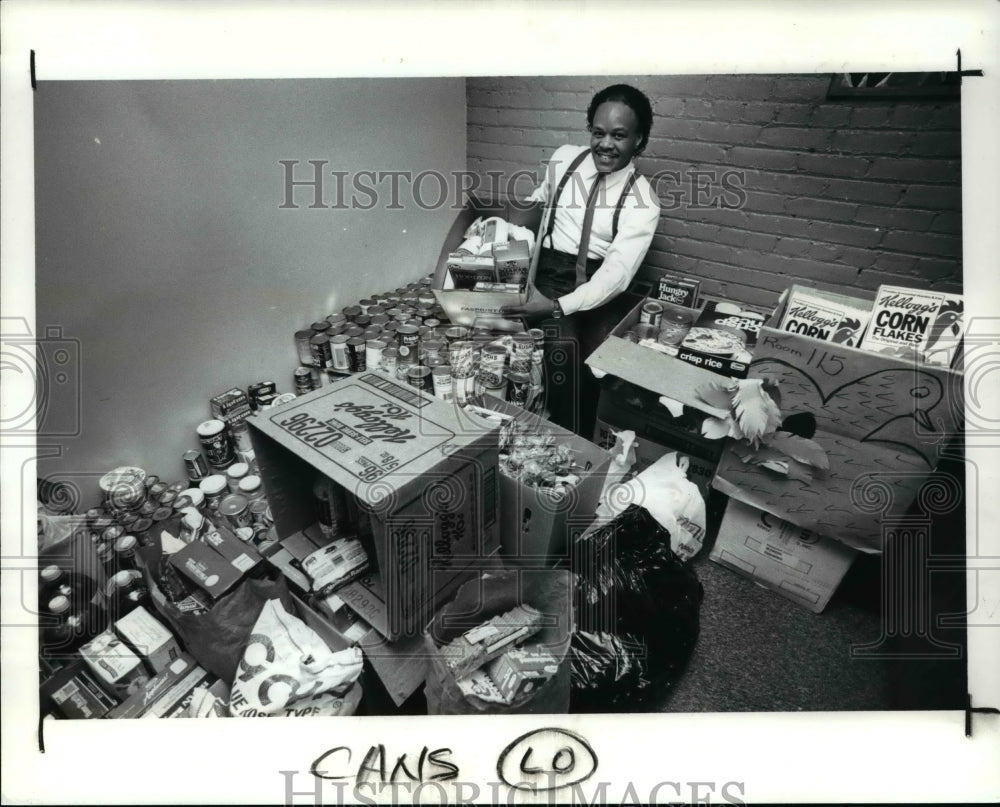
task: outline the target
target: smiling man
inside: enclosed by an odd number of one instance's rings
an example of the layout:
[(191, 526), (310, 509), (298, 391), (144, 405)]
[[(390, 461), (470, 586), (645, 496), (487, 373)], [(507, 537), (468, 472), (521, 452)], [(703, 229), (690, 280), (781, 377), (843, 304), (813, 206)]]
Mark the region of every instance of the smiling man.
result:
[(650, 245), (660, 214), (660, 202), (647, 180), (638, 173), (632, 161), (647, 145), (652, 123), (652, 109), (648, 98), (639, 90), (621, 83), (596, 92), (587, 110), (590, 146), (561, 146), (549, 160), (545, 179), (529, 198), (546, 203), (550, 209), (543, 221), (541, 251), (532, 292), (526, 305), (508, 308), (507, 313), (523, 315), (531, 324), (547, 330), (545, 372), (546, 404), (550, 420), (589, 439), (593, 430), (598, 386), (583, 362), (626, 312), (618, 297), (627, 289)]

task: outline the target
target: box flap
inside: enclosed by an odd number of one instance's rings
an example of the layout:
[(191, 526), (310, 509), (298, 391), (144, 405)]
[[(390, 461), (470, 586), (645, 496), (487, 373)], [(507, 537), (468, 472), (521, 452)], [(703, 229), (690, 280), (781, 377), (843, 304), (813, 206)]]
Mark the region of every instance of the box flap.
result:
[[(896, 444), (865, 443), (818, 430), (812, 439), (826, 450), (830, 466), (824, 477), (809, 483), (789, 479), (775, 472), (745, 463), (729, 448), (722, 454), (713, 486), (731, 498), (736, 499), (815, 533), (833, 538), (863, 552), (882, 552), (882, 521), (886, 515), (906, 513), (931, 471), (930, 465), (915, 451)], [(876, 486), (876, 506), (861, 507), (868, 499), (857, 491), (866, 484)]]
[(348, 378), (269, 410), (252, 420), (253, 427), (302, 458), (359, 498), (367, 506), (379, 511), (388, 500), (405, 501), (408, 488), (441, 463), (442, 459), (467, 449), (470, 454), (496, 444), (497, 430), (470, 429), (468, 419), (454, 403), (442, 401), (379, 372), (369, 372)]

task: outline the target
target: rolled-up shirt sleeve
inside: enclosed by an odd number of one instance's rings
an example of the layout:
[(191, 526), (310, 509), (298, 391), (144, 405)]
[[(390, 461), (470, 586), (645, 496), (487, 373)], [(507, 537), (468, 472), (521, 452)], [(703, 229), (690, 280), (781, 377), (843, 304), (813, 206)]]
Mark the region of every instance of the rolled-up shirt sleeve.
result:
[(566, 315), (598, 307), (626, 290), (634, 277), (650, 246), (655, 233), (661, 210), (659, 201), (649, 185), (645, 184), (645, 190), (641, 199), (635, 198), (626, 201), (621, 213), (617, 234), (609, 247), (602, 264), (594, 273), (590, 279), (571, 292), (559, 298), (560, 306)]

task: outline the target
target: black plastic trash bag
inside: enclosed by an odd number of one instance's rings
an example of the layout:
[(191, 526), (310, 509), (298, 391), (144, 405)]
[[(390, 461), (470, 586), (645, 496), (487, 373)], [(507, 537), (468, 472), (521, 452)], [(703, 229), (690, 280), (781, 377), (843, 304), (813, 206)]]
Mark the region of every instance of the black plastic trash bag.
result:
[(693, 569), (671, 551), (669, 533), (643, 508), (632, 505), (609, 523), (575, 540), (572, 555), (577, 626), (571, 645), (572, 685), (571, 712), (639, 712), (666, 695), (682, 674), (697, 641), (703, 589)]

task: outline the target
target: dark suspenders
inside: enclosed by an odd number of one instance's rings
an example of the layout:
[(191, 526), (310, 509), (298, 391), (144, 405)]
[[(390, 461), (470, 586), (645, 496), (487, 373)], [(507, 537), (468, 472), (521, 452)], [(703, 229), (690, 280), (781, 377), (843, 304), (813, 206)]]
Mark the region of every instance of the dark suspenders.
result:
[[(574, 159), (564, 173), (557, 187), (554, 195), (547, 229), (542, 238), (542, 247), (547, 237), (551, 247), (555, 216), (561, 194), (570, 177), (590, 152), (586, 149)], [(612, 224), (612, 241), (617, 235), (620, 215), (626, 199), (637, 179), (638, 173), (634, 171), (629, 176), (615, 208)]]

